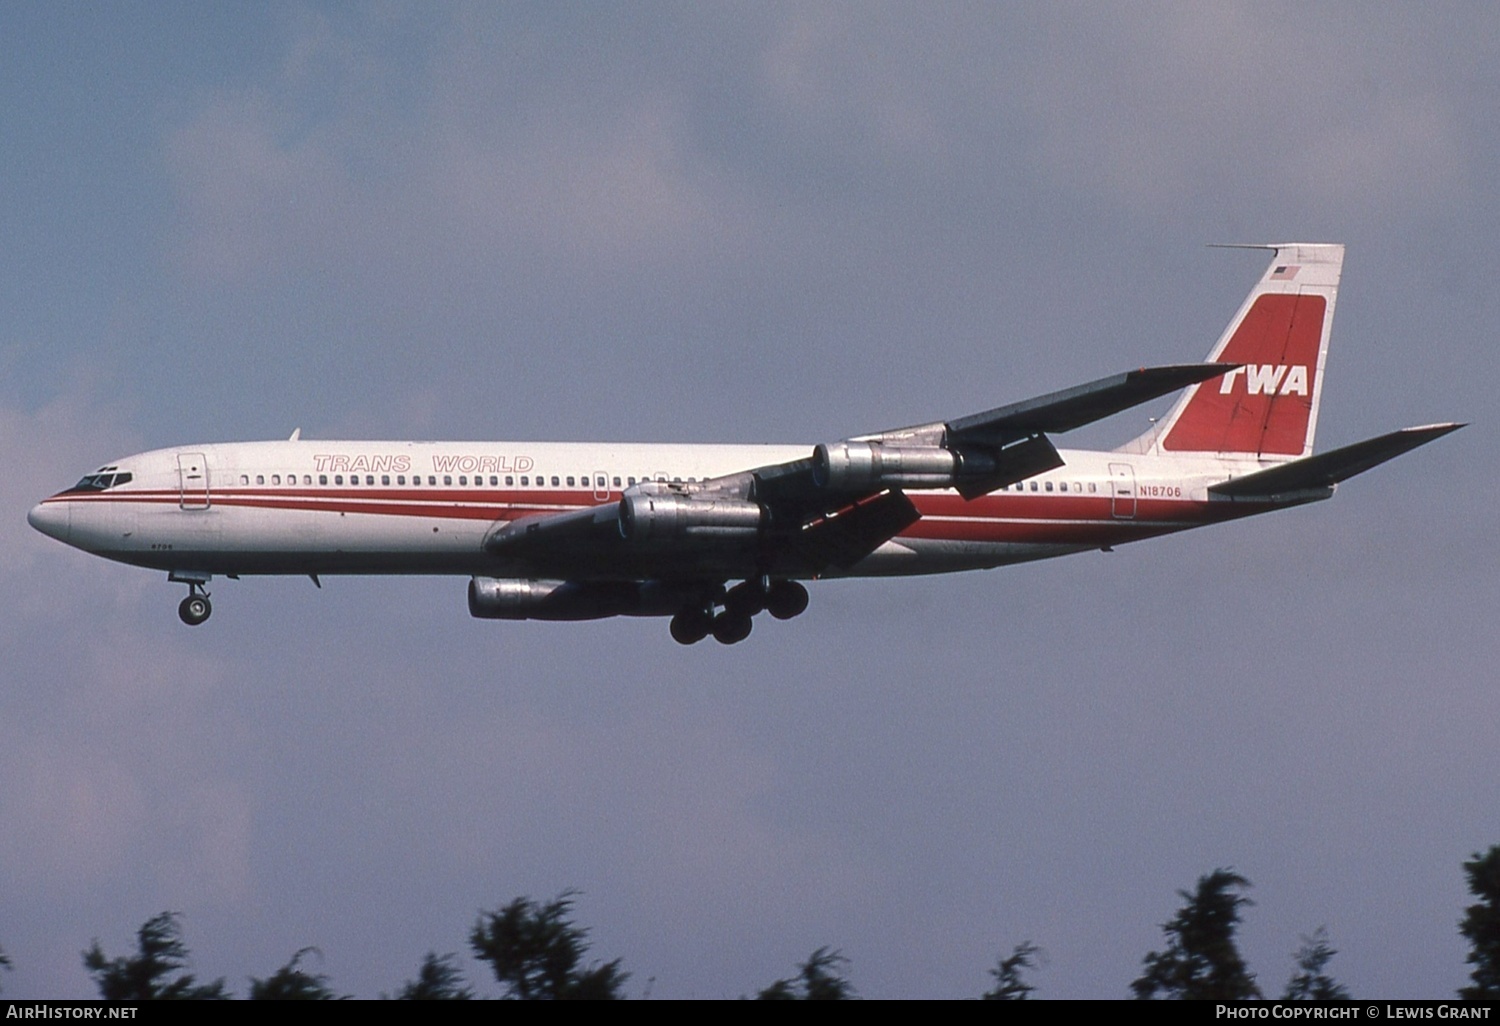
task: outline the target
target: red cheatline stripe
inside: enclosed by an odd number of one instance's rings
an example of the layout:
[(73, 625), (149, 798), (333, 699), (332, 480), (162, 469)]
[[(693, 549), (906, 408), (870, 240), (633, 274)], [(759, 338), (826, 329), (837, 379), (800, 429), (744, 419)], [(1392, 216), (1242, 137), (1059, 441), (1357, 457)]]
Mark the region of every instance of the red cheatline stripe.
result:
[[(209, 497), (215, 506), (275, 510), (331, 512), (446, 519), (497, 520), (541, 513), (566, 511), (598, 505), (587, 492), (448, 490), (437, 492), (370, 489), (290, 490), (216, 490)], [(968, 501), (949, 495), (912, 495), (914, 503), (931, 527), (945, 523), (1032, 524), (1059, 527), (1081, 524), (1119, 524), (1108, 496), (1037, 495), (1018, 493), (994, 495)], [(1136, 499), (1133, 521), (1167, 526), (1186, 527), (1219, 519), (1219, 507), (1185, 500)], [(178, 506), (183, 497), (177, 490), (136, 491), (54, 496), (44, 502), (113, 503)]]

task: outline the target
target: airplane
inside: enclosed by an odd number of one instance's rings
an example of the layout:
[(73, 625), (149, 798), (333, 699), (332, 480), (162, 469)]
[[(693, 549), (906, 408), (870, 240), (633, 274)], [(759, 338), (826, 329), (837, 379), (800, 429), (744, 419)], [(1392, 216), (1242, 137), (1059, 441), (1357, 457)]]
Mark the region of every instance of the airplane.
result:
[[(807, 446), (304, 440), (192, 445), (156, 450), (109, 462), (33, 508), (27, 520), (45, 535), (104, 558), (161, 571), (189, 589), (178, 610), (184, 624), (201, 625), (212, 612), (207, 586), (214, 575), (304, 575), (363, 574), (467, 575), (469, 612), (486, 619), (587, 620), (621, 615), (670, 617), (670, 635), (681, 644), (743, 641), (759, 612), (789, 620), (808, 608), (807, 582), (825, 578), (912, 575), (981, 569), (1093, 550), (1330, 498), (1340, 482), (1464, 426), (1453, 422), (1411, 427), (1316, 455), (1313, 445), (1344, 248), (1337, 244), (1273, 244), (1273, 258), (1204, 363), (1143, 368), (972, 415)], [(1181, 389), (1179, 401), (1148, 432), (1113, 451), (1059, 450), (1049, 438)]]

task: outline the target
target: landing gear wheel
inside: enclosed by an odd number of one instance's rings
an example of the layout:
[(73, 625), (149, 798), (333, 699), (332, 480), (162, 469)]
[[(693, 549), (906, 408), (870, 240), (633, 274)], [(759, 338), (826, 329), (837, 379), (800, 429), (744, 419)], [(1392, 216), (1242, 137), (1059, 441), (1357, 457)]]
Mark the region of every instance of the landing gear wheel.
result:
[(751, 616), (726, 612), (715, 617), (711, 631), (716, 640), (725, 645), (732, 645), (744, 640), (751, 632), (753, 622)]
[(766, 596), (758, 581), (746, 581), (728, 590), (723, 601), (726, 613), (737, 616), (752, 617), (766, 608)]
[(788, 580), (780, 580), (772, 583), (766, 598), (766, 609), (774, 617), (781, 620), (791, 619), (805, 611), (809, 603), (809, 596), (805, 587), (796, 581)]
[(707, 610), (690, 608), (682, 610), (671, 618), (669, 628), (671, 635), (679, 644), (692, 645), (704, 639), (712, 631), (713, 619)]
[(207, 596), (193, 593), (183, 600), (179, 606), (178, 612), (182, 621), (189, 626), (198, 626), (208, 619), (212, 611), (212, 606)]

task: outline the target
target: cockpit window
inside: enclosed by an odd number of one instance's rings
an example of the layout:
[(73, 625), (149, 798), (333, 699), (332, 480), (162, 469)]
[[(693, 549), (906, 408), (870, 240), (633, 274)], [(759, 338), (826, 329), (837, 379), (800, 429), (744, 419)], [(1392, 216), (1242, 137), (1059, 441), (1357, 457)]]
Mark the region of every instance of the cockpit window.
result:
[(97, 492), (128, 483), (132, 480), (132, 474), (128, 472), (120, 473), (103, 473), (87, 475), (78, 482), (70, 491)]

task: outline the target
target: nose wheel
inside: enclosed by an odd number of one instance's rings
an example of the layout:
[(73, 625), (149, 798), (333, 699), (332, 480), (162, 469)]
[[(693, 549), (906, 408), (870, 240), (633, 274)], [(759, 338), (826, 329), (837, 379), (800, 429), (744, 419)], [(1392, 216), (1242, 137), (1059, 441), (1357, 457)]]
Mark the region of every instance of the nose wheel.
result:
[(206, 621), (212, 613), (211, 603), (206, 594), (194, 594), (188, 595), (180, 604), (178, 610), (179, 616), (184, 623), (190, 626), (196, 626)]
[(168, 575), (169, 582), (174, 583), (187, 584), (190, 593), (179, 605), (178, 611), (181, 621), (190, 626), (196, 626), (206, 621), (211, 614), (212, 608), (205, 585), (211, 580), (211, 574), (202, 571), (193, 570), (189, 571), (171, 571)]
[(179, 606), (179, 616), (184, 623), (190, 626), (196, 626), (206, 621), (212, 613), (212, 606), (207, 596), (195, 595), (189, 595)]

